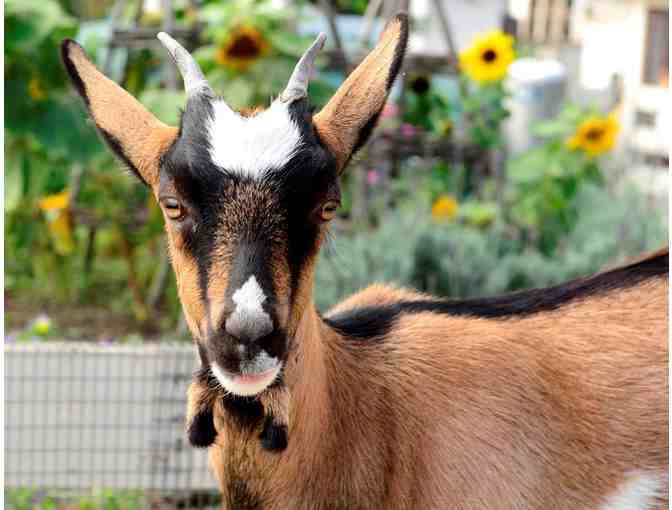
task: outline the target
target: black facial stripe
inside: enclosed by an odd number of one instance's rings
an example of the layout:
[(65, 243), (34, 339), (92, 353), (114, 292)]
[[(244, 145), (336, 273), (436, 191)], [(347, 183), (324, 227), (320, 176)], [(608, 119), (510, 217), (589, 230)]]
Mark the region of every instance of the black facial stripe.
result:
[(261, 306), (265, 311), (270, 312), (270, 305), (274, 304), (275, 298), (273, 281), (270, 271), (270, 259), (273, 255), (267, 239), (259, 239), (247, 240), (243, 238), (238, 240), (230, 269), (226, 295), (227, 301), (231, 303), (233, 294), (243, 286), (253, 275), (267, 298)]
[[(276, 357), (284, 361), (287, 353), (285, 349), (286, 333), (278, 327), (277, 315), (275, 306), (276, 298), (273, 279), (270, 270), (270, 258), (273, 254), (266, 240), (259, 240), (252, 242), (242, 242), (237, 247), (230, 270), (229, 279), (226, 295), (227, 307), (230, 312), (235, 312), (237, 304), (233, 302), (233, 295), (254, 276), (266, 298), (262, 304), (262, 308), (269, 316), (273, 324), (273, 329), (270, 333), (247, 344), (247, 357), (252, 358), (258, 354), (263, 348), (271, 357)], [(219, 343), (214, 346), (218, 351), (221, 362), (231, 371), (236, 371), (239, 367), (239, 358), (227, 352), (227, 345)], [(222, 323), (218, 325), (221, 332), (225, 330), (226, 318), (225, 316)], [(239, 338), (240, 342), (246, 342), (246, 338)]]
[(208, 141), (204, 128), (206, 121), (213, 115), (209, 97), (204, 94), (190, 98), (180, 122), (180, 136), (163, 158), (161, 164), (161, 179), (171, 180), (181, 198), (186, 200), (190, 208), (189, 218), (182, 224), (182, 234), (185, 238), (185, 248), (197, 263), (200, 295), (209, 315), (208, 285), (213, 253), (215, 246), (215, 233), (219, 227), (220, 203), (223, 186), (222, 173), (210, 162)]
[(317, 140), (316, 140), (311, 118), (312, 120), (313, 109), (307, 98), (302, 98), (291, 103), (288, 108), (288, 112), (292, 120), (298, 127), (301, 134), (302, 143), (307, 146), (315, 145)]
[(332, 154), (321, 143), (312, 122), (313, 110), (307, 99), (302, 99), (290, 104), (289, 113), (301, 132), (301, 148), (283, 168), (268, 173), (266, 178), (273, 182), (273, 187), (280, 191), (280, 201), (287, 206), (288, 263), (290, 270), (292, 297), (296, 293), (306, 260), (315, 255), (319, 227), (311, 221), (310, 215), (313, 209), (329, 194), (340, 198), (340, 190), (335, 160)]
[[(326, 196), (340, 197), (334, 157), (320, 144), (312, 123), (312, 110), (306, 99), (293, 102), (288, 108), (289, 114), (300, 130), (301, 141), (295, 155), (281, 168), (262, 169), (262, 179), (251, 179), (218, 167), (211, 162), (206, 120), (212, 117), (212, 98), (200, 97), (189, 101), (180, 121), (180, 136), (162, 163), (162, 177), (173, 183), (180, 197), (194, 209), (194, 225), (184, 232), (187, 249), (197, 264), (201, 296), (207, 307), (207, 295), (217, 242), (231, 242), (229, 248), (233, 250), (227, 288), (227, 308), (236, 309), (231, 300), (234, 293), (254, 275), (267, 297), (264, 308), (274, 320), (273, 305), (276, 301), (276, 291), (272, 275), (272, 257), (286, 257), (290, 272), (291, 295), (281, 297), (291, 302), (295, 296), (306, 260), (314, 255), (320, 228), (313, 220), (311, 213)], [(269, 353), (284, 358), (286, 354), (269, 338)], [(207, 336), (219, 335), (222, 325), (213, 324)]]
[(388, 305), (356, 308), (324, 319), (327, 324), (342, 335), (355, 340), (383, 339), (390, 331), (401, 314), (428, 312), (453, 316), (467, 316), (492, 319), (501, 319), (523, 317), (538, 313), (552, 311), (572, 302), (620, 289), (632, 287), (649, 279), (668, 275), (668, 254), (664, 253), (644, 261), (586, 278), (576, 280), (560, 285), (543, 289), (535, 289), (492, 298), (460, 300), (425, 300), (403, 301)]
[(201, 94), (189, 98), (185, 110), (181, 116), (180, 122), (181, 138), (181, 150), (189, 166), (190, 174), (197, 178), (202, 177), (210, 180), (214, 175), (221, 174), (221, 170), (212, 163), (210, 156), (210, 139), (208, 133), (208, 124), (214, 115), (212, 103), (214, 98), (206, 94)]

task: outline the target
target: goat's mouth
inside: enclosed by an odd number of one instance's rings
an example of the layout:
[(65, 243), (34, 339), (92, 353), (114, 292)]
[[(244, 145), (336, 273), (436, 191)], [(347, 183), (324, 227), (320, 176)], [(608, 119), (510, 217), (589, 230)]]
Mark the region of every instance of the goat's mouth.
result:
[(250, 367), (241, 364), (241, 371), (234, 372), (224, 369), (214, 361), (211, 365), (211, 370), (214, 376), (222, 387), (229, 393), (239, 396), (254, 396), (260, 393), (272, 384), (278, 377), (282, 368), (282, 362), (272, 357), (272, 363), (266, 363), (262, 370), (257, 371)]

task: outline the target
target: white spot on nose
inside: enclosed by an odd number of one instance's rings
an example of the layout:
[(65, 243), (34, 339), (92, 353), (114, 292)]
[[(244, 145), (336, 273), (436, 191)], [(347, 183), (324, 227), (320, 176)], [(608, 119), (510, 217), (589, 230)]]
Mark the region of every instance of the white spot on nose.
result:
[(270, 333), (273, 329), (272, 321), (268, 313), (264, 311), (262, 306), (267, 298), (254, 275), (251, 275), (245, 283), (237, 290), (233, 294), (232, 299), (236, 306), (233, 312), (227, 319), (225, 323), (225, 328), (228, 333), (237, 338), (244, 338), (248, 340), (253, 341)]

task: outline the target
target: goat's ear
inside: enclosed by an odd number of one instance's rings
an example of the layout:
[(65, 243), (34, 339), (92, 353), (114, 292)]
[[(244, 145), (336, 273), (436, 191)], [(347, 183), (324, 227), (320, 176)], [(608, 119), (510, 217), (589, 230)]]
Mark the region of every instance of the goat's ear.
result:
[(386, 26), (377, 45), (348, 77), (328, 103), (313, 119), (315, 127), (322, 141), (335, 156), (339, 173), (343, 170), (352, 155), (367, 141), (384, 106), (389, 92), (401, 66), (408, 39), (408, 19), (406, 14), (398, 14)]
[(177, 137), (178, 130), (161, 122), (128, 93), (99, 71), (88, 58), (82, 47), (73, 40), (65, 39), (61, 45), (61, 57), (73, 85), (84, 101), (92, 118), (102, 136), (114, 153), (145, 183), (154, 186), (158, 183), (159, 163), (160, 156), (167, 150)]

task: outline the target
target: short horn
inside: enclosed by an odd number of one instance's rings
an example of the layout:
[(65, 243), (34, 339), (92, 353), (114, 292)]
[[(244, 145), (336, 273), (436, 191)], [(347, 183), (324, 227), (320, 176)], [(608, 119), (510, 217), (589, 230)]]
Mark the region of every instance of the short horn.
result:
[(202, 91), (210, 91), (211, 89), (198, 64), (189, 52), (173, 38), (165, 32), (160, 32), (156, 36), (168, 51), (176, 64), (183, 78), (185, 88), (188, 97), (193, 95)]
[(314, 63), (318, 53), (323, 48), (326, 38), (326, 34), (320, 33), (312, 44), (303, 55), (297, 64), (293, 72), (285, 89), (279, 98), (283, 102), (293, 101), (308, 96), (308, 85), (314, 69)]

